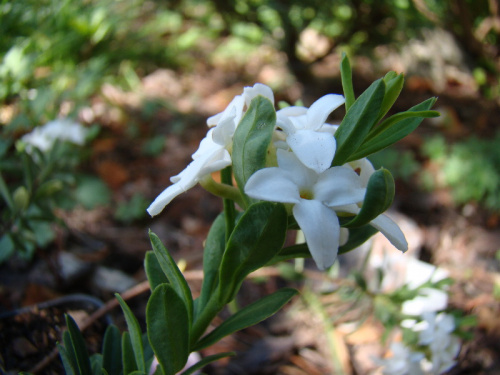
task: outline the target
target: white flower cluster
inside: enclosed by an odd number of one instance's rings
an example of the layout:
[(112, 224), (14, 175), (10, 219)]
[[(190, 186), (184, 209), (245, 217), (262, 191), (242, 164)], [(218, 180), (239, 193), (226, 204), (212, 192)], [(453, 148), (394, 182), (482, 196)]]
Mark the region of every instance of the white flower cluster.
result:
[(455, 359), (460, 351), (460, 339), (452, 333), (455, 329), (455, 324), (453, 316), (445, 313), (427, 312), (421, 316), (421, 321), (413, 320), (406, 320), (402, 322), (402, 326), (410, 329), (418, 334), (418, 349), (414, 351), (402, 343), (398, 342), (391, 344), (392, 357), (382, 360), (381, 363), (384, 367), (383, 374), (388, 375), (439, 375), (451, 369), (456, 363)]
[[(338, 126), (326, 124), (327, 117), (345, 101), (342, 95), (329, 94), (324, 96), (312, 104), (310, 108), (295, 106), (285, 108), (276, 112), (277, 119), (274, 140), (278, 166), (269, 166), (254, 173), (247, 182), (244, 188), (245, 193), (252, 198), (266, 201), (279, 202), (291, 205), (293, 215), (304, 234), (309, 250), (318, 267), (324, 269), (331, 266), (336, 259), (340, 242), (340, 226), (337, 214), (358, 214), (364, 199), (369, 178), (375, 169), (366, 158), (339, 166), (331, 167), (335, 155), (336, 147), (335, 132)], [(274, 103), (274, 95), (270, 88), (262, 84), (257, 84), (252, 87), (245, 88), (242, 95), (236, 96), (224, 111), (208, 119), (207, 123), (211, 127), (199, 148), (192, 156), (193, 160), (180, 174), (171, 178), (172, 185), (162, 192), (147, 210), (151, 216), (157, 215), (175, 197), (195, 185), (207, 175), (231, 165), (232, 139), (236, 128), (253, 98), (260, 95)], [(395, 247), (403, 251), (407, 250), (407, 242), (399, 227), (388, 217), (382, 214), (369, 223), (384, 234)]]
[(49, 151), (57, 140), (70, 142), (75, 144), (82, 145), (84, 144), (87, 136), (88, 130), (83, 126), (81, 124), (66, 118), (51, 121), (42, 126), (37, 127), (29, 133), (24, 135), (21, 139), (26, 145), (26, 151), (31, 154), (34, 146), (42, 151)]

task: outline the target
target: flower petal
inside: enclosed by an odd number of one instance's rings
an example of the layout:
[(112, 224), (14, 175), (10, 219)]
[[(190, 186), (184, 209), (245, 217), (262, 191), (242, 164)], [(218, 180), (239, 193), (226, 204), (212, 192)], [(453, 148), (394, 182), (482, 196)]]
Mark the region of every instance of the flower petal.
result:
[(318, 179), (318, 175), (315, 171), (311, 169), (306, 167), (297, 157), (294, 153), (283, 149), (277, 149), (277, 161), (280, 169), (282, 169), (290, 173), (290, 177), (299, 188), (300, 189), (311, 189)]
[(187, 181), (184, 181), (184, 184), (178, 183), (172, 185), (165, 189), (151, 204), (147, 209), (147, 211), (151, 216), (155, 216), (161, 212), (165, 207), (168, 204), (176, 197), (187, 190), (196, 185), (197, 181), (191, 180)]
[(321, 201), (331, 208), (336, 208), (361, 202), (364, 200), (366, 189), (362, 187), (360, 178), (351, 168), (345, 167), (332, 167), (321, 174), (314, 188), (314, 195), (316, 199)]
[(267, 201), (287, 203), (296, 203), (300, 201), (300, 195), (299, 188), (293, 181), (290, 173), (280, 168), (264, 168), (254, 173), (248, 180), (245, 186), (244, 190), (247, 195), (253, 198)]
[(298, 131), (288, 136), (286, 141), (297, 157), (305, 166), (314, 170), (319, 174), (329, 168), (335, 154), (336, 146), (336, 141), (332, 134), (307, 130), (298, 130)]
[(408, 250), (408, 244), (405, 237), (403, 233), (397, 224), (391, 219), (387, 215), (381, 214), (369, 223), (377, 229), (398, 249), (404, 252)]
[(244, 87), (243, 95), (247, 108), (249, 107), (252, 100), (256, 97), (260, 95), (268, 99), (274, 104), (274, 95), (271, 88), (268, 86), (260, 83), (256, 83), (253, 87)]
[(340, 228), (338, 218), (334, 211), (318, 201), (301, 199), (300, 202), (293, 207), (293, 214), (296, 220), (304, 234), (309, 250), (319, 269), (323, 270), (333, 265), (337, 257), (339, 244)]
[(310, 107), (307, 112), (307, 125), (309, 129), (314, 130), (318, 130), (326, 121), (331, 112), (337, 108), (345, 102), (345, 98), (341, 95), (335, 94), (329, 94), (322, 97), (315, 102)]

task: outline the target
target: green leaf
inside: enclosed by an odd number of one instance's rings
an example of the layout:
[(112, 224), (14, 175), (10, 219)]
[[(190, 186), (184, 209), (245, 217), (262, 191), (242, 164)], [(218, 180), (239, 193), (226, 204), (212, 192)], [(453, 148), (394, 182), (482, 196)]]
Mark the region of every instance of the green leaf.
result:
[(279, 251), (279, 253), (266, 265), (268, 266), (280, 262), (293, 259), (300, 258), (310, 258), (311, 256), (310, 252), (306, 243), (298, 244), (286, 247)]
[(340, 66), (341, 79), (345, 100), (345, 107), (347, 112), (354, 103), (355, 101), (355, 96), (353, 88), (352, 77), (352, 72), (348, 57), (345, 53), (342, 53), (342, 58)]
[(265, 166), (266, 159), (268, 151), (268, 147), (271, 141), (276, 122), (276, 115), (273, 104), (266, 98), (262, 96), (258, 96), (251, 101), (250, 106), (236, 129), (233, 139), (232, 165), (234, 176), (239, 188), (248, 204), (251, 199), (244, 194), (244, 187), (247, 181), (253, 173)]
[(200, 312), (205, 306), (215, 291), (218, 283), (218, 275), (225, 248), (225, 219), (224, 214), (220, 214), (213, 223), (206, 240), (203, 255), (203, 269), (204, 277), (200, 296), (197, 303), (197, 311)]
[(4, 199), (8, 207), (12, 210), (14, 209), (14, 202), (9, 190), (1, 173), (0, 171), (0, 193)]
[(182, 299), (170, 284), (160, 284), (153, 292), (149, 299), (146, 311), (146, 315), (148, 338), (158, 360), (164, 371), (165, 375), (174, 375), (184, 367), (187, 361), (189, 354), (189, 339), (190, 325), (186, 305)]
[(359, 147), (363, 142), (366, 136), (376, 122), (384, 96), (385, 90), (385, 84), (383, 80), (379, 79), (372, 84), (352, 105), (335, 133), (337, 148), (332, 166), (336, 166), (343, 165)]
[(264, 320), (273, 315), (278, 311), (294, 296), (299, 292), (291, 288), (284, 288), (253, 303), (245, 307), (227, 319), (220, 325), (197, 343), (193, 350), (200, 350), (209, 346), (215, 343), (224, 337), (243, 329), (254, 325)]
[(145, 271), (150, 285), (150, 289), (153, 290), (159, 285), (165, 283), (169, 283), (169, 281), (162, 269), (154, 252), (152, 251), (147, 251), (145, 258)]
[(103, 371), (103, 358), (101, 354), (96, 353), (91, 356), (90, 359), (91, 366), (92, 372), (93, 375), (103, 375), (104, 372), (105, 374), (105, 371)]
[(363, 226), (349, 229), (349, 237), (347, 243), (339, 247), (338, 255), (343, 254), (348, 252), (360, 246), (365, 242), (378, 231), (377, 229), (368, 224)]
[(70, 337), (69, 332), (65, 331), (63, 334), (63, 339), (64, 345), (58, 344), (57, 345), (59, 353), (66, 375), (77, 375), (78, 373), (76, 360), (74, 356), (74, 352), (72, 350), (71, 345), (71, 341)]
[(287, 213), (284, 205), (268, 202), (260, 202), (250, 206), (240, 219), (228, 242), (221, 264), (219, 279), (219, 301), (224, 305), (233, 299), (245, 277), (253, 271), (263, 266), (268, 262), (280, 251), (285, 239), (287, 224)]
[[(136, 365), (138, 370), (142, 372), (146, 372), (146, 369), (144, 356), (144, 352), (142, 340), (142, 335), (139, 323), (131, 310), (126, 303), (117, 292), (115, 295), (119, 302), (124, 313), (128, 328), (130, 336), (130, 340)], [(123, 358), (127, 354), (123, 349)]]
[(218, 360), (226, 357), (230, 357), (235, 355), (235, 352), (223, 352), (225, 353), (221, 353), (213, 355), (208, 356), (204, 358), (194, 365), (183, 371), (181, 375), (190, 375), (194, 373), (198, 370), (200, 370), (207, 365)]
[(408, 135), (416, 129), (425, 118), (438, 116), (440, 112), (428, 110), (433, 106), (437, 99), (435, 98), (430, 98), (425, 101), (409, 109), (408, 111), (396, 114), (385, 120), (368, 134), (365, 141), (353, 155), (348, 160), (356, 160), (367, 156), (385, 148), (395, 143)]
[(367, 224), (389, 208), (394, 198), (395, 189), (394, 180), (391, 174), (387, 169), (381, 168), (373, 173), (370, 177), (362, 207), (359, 213), (351, 220), (342, 226), (349, 228), (358, 227)]
[(137, 370), (138, 368), (136, 361), (130, 333), (126, 331), (122, 333), (122, 362), (123, 374), (130, 374)]
[(190, 325), (193, 320), (193, 301), (191, 292), (189, 286), (182, 273), (173, 259), (158, 237), (154, 233), (150, 231), (149, 234), (153, 250), (162, 269), (171, 285), (185, 303), (189, 318)]
[(71, 347), (66, 350), (72, 350), (77, 366), (79, 375), (92, 375), (92, 374), (89, 356), (83, 337), (78, 327), (75, 322), (70, 315), (66, 314), (65, 317), (67, 327), (69, 334)]
[(397, 74), (391, 71), (387, 73), (383, 79), (385, 83), (385, 93), (384, 98), (382, 104), (380, 108), (379, 115), (375, 123), (378, 123), (387, 113), (393, 105), (401, 92), (404, 84), (404, 78), (403, 74)]
[(122, 371), (122, 358), (121, 341), (121, 337), (119, 329), (114, 325), (109, 325), (106, 330), (103, 341), (103, 347), (102, 351), (103, 355), (103, 368), (108, 375), (120, 375)]

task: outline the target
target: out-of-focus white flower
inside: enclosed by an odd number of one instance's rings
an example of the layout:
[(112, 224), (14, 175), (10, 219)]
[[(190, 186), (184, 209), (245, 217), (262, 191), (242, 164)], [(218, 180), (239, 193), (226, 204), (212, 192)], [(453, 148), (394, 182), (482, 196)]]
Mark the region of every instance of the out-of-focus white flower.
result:
[(286, 142), (290, 148), (304, 165), (320, 174), (330, 167), (336, 150), (336, 143), (333, 135), (337, 127), (325, 123), (330, 113), (344, 103), (346, 99), (341, 95), (329, 94), (322, 97), (312, 104), (310, 108), (295, 106), (287, 107), (277, 112), (277, 126), (283, 130), (286, 135)]
[(152, 203), (146, 211), (152, 216), (159, 214), (175, 197), (195, 186), (201, 179), (213, 172), (218, 171), (232, 164), (231, 156), (233, 136), (237, 126), (242, 118), (245, 110), (250, 104), (251, 100), (257, 96), (261, 95), (274, 102), (272, 90), (268, 87), (262, 84), (255, 84), (254, 86), (245, 88), (242, 95), (236, 96), (224, 111), (207, 119), (207, 125), (211, 128), (204, 139), (203, 138), (198, 149), (192, 156), (193, 161), (179, 174), (170, 178), (173, 184), (166, 188)]
[(49, 122), (42, 126), (37, 127), (31, 132), (24, 135), (21, 139), (26, 145), (26, 152), (31, 153), (34, 146), (42, 151), (49, 151), (57, 140), (69, 142), (80, 145), (84, 145), (88, 131), (88, 130), (79, 123), (67, 118), (63, 118)]
[(413, 352), (403, 344), (399, 342), (392, 342), (390, 348), (393, 356), (377, 361), (383, 367), (382, 371), (384, 375), (425, 375), (425, 374), (421, 367), (421, 362), (425, 357), (423, 353), (417, 352)]
[(448, 301), (448, 297), (447, 293), (441, 290), (433, 288), (423, 288), (419, 290), (419, 296), (418, 296), (411, 300), (405, 301), (402, 305), (402, 313), (406, 315), (410, 315), (417, 316), (421, 315), (427, 312), (435, 312), (444, 310), (447, 306)]

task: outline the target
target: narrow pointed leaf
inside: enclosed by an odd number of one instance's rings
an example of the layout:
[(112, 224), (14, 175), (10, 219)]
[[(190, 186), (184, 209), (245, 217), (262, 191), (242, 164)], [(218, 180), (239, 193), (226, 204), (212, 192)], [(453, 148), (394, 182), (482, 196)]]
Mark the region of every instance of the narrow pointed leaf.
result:
[(101, 354), (98, 353), (94, 354), (90, 357), (91, 370), (93, 375), (100, 375), (107, 374), (105, 370), (103, 370), (103, 358)]
[(220, 214), (213, 223), (206, 240), (203, 255), (203, 267), (204, 277), (200, 296), (197, 303), (197, 311), (200, 312), (214, 293), (217, 287), (219, 270), (225, 248), (225, 219), (224, 214)]
[(280, 251), (285, 239), (287, 224), (287, 214), (284, 205), (268, 202), (260, 202), (250, 206), (240, 219), (228, 242), (221, 264), (219, 279), (219, 300), (222, 304), (226, 304), (233, 299), (245, 277), (251, 272), (263, 266), (268, 262)]
[(148, 302), (146, 313), (147, 328), (149, 341), (162, 368), (165, 375), (173, 375), (180, 371), (186, 364), (189, 354), (189, 323), (187, 310), (184, 302), (178, 294), (170, 284), (160, 284), (153, 292)]
[(122, 371), (122, 360), (121, 339), (121, 335), (119, 330), (115, 325), (110, 325), (106, 330), (103, 342), (103, 347), (102, 351), (103, 355), (103, 367), (108, 375), (120, 375)]
[(408, 111), (391, 116), (370, 132), (365, 141), (353, 155), (348, 160), (355, 160), (360, 159), (385, 148), (397, 142), (408, 135), (416, 129), (425, 118), (438, 116), (440, 112), (428, 110), (435, 104), (436, 98), (431, 98), (409, 109)]
[(378, 123), (388, 112), (393, 105), (400, 94), (402, 90), (404, 83), (404, 77), (402, 73), (398, 75), (394, 72), (388, 72), (383, 79), (385, 83), (385, 92), (383, 101), (380, 108), (379, 115), (375, 123)]
[(152, 251), (147, 251), (145, 258), (145, 269), (148, 280), (150, 285), (150, 289), (153, 290), (159, 285), (163, 283), (168, 283), (169, 281), (162, 269), (154, 252)]
[(63, 334), (63, 339), (64, 345), (58, 344), (57, 345), (59, 353), (66, 375), (77, 375), (78, 373), (76, 360), (72, 351), (71, 345), (70, 341), (71, 341), (69, 333), (66, 330)]
[(131, 337), (129, 332), (125, 331), (122, 335), (122, 362), (123, 374), (130, 374), (138, 370), (138, 367), (136, 361), (133, 347)]
[(80, 375), (91, 375), (92, 373), (90, 363), (89, 353), (88, 353), (85, 342), (81, 333), (78, 327), (75, 322), (70, 315), (66, 315), (65, 318), (67, 326), (68, 331), (70, 336), (71, 346), (74, 354), (74, 358), (78, 367), (78, 371)]
[(384, 97), (385, 89), (385, 85), (383, 80), (379, 79), (372, 84), (352, 105), (335, 133), (337, 148), (332, 166), (338, 166), (344, 164), (363, 142), (366, 136), (372, 128), (376, 121), (379, 113), (380, 107)]
[(344, 52), (342, 55), (342, 59), (340, 67), (341, 79), (345, 100), (345, 106), (347, 112), (352, 105), (353, 105), (355, 101), (355, 97), (352, 80), (352, 72), (348, 57)]
[(369, 223), (372, 220), (388, 209), (392, 203), (395, 191), (394, 180), (391, 174), (388, 170), (381, 168), (373, 173), (370, 178), (367, 187), (365, 198), (360, 212), (351, 220), (343, 226), (349, 228), (362, 226)]
[(284, 288), (253, 303), (243, 308), (227, 319), (219, 326), (214, 330), (200, 340), (196, 345), (193, 350), (199, 350), (210, 346), (224, 337), (248, 327), (252, 326), (264, 320), (273, 315), (278, 311), (294, 296), (299, 292), (291, 288)]
[[(130, 339), (136, 364), (139, 371), (146, 372), (146, 369), (144, 355), (144, 350), (142, 340), (142, 335), (139, 323), (131, 310), (126, 303), (119, 294), (115, 294), (115, 295), (119, 302), (124, 313), (130, 335)], [(123, 356), (127, 355), (123, 351)]]
[(349, 237), (347, 243), (339, 247), (338, 255), (343, 254), (355, 249), (360, 246), (368, 240), (373, 235), (379, 231), (372, 226), (367, 224), (363, 226), (349, 229)]
[(197, 371), (202, 369), (209, 364), (223, 358), (235, 356), (237, 354), (234, 352), (223, 352), (225, 353), (221, 353), (213, 355), (208, 356), (204, 358), (194, 365), (183, 371), (181, 375), (190, 375), (196, 372)]
[(190, 323), (192, 322), (193, 314), (193, 301), (191, 291), (187, 282), (171, 256), (158, 237), (154, 233), (150, 231), (150, 238), (154, 252), (162, 269), (173, 288), (183, 300), (186, 306)]
[(258, 96), (251, 101), (250, 106), (236, 129), (233, 139), (233, 150), (232, 157), (233, 173), (239, 188), (247, 202), (250, 203), (250, 198), (244, 195), (244, 187), (246, 182), (253, 173), (265, 166), (266, 159), (269, 145), (271, 141), (276, 122), (276, 115), (274, 107), (270, 100), (262, 96)]

